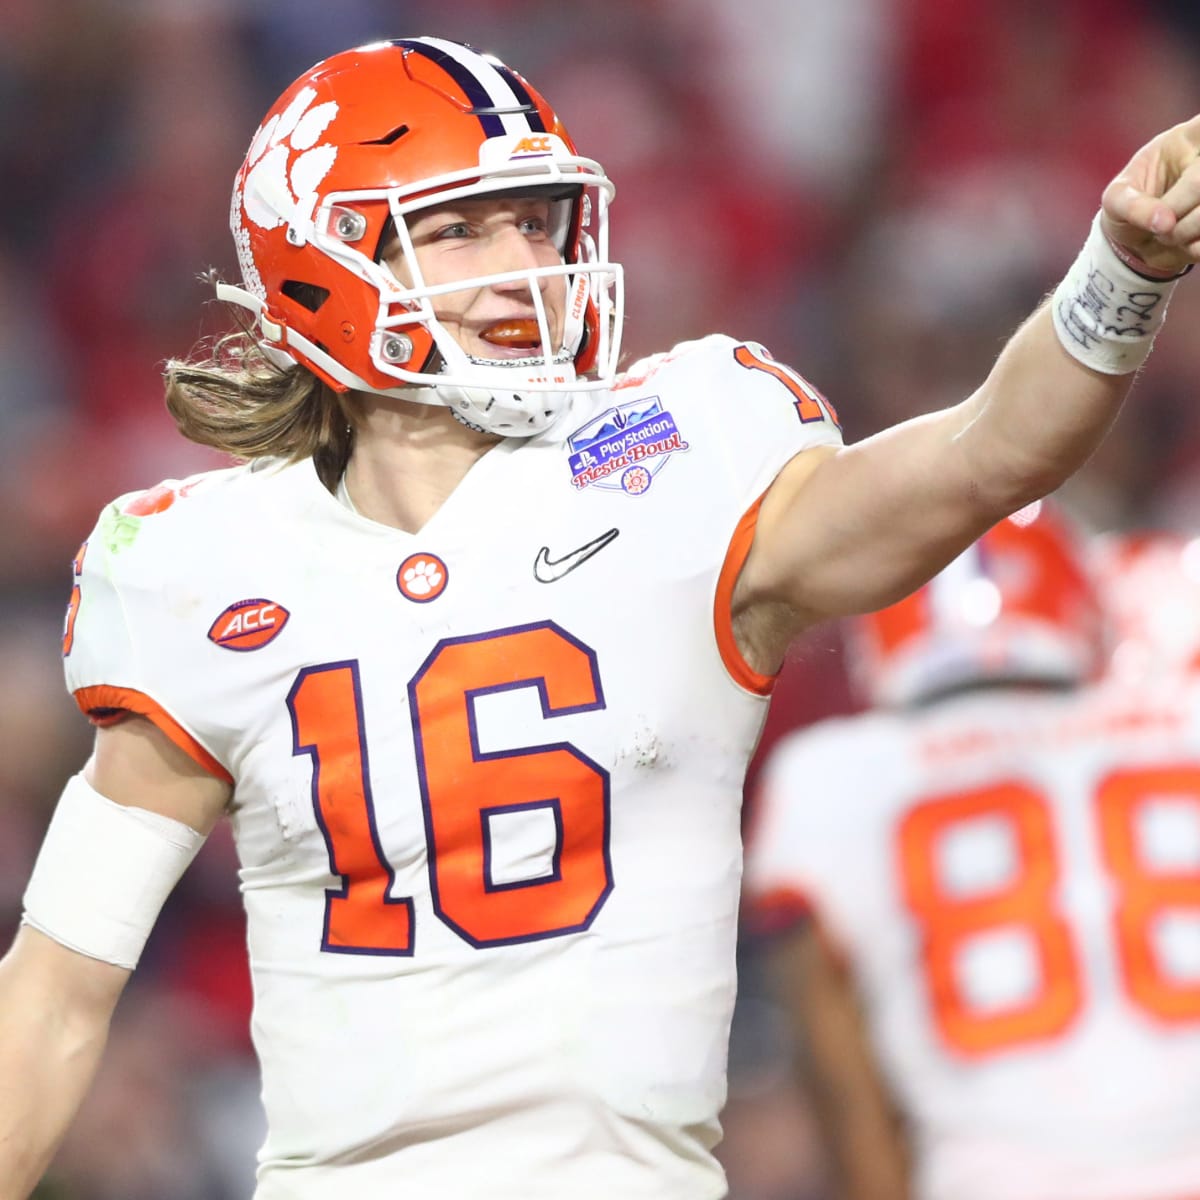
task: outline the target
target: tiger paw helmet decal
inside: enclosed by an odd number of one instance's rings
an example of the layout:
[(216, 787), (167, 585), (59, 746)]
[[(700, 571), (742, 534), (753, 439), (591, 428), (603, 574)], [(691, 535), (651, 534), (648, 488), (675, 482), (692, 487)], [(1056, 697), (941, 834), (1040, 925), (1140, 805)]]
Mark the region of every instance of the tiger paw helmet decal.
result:
[(249, 288), (263, 300), (267, 294), (250, 250), (249, 237), (242, 222), (243, 217), (262, 229), (272, 229), (284, 224), (294, 229), (311, 219), (320, 186), (335, 164), (339, 148), (332, 144), (317, 144), (340, 110), (335, 100), (312, 106), (317, 94), (312, 87), (303, 88), (283, 112), (275, 115), (258, 130), (247, 154), (244, 183), (235, 192), (231, 217), (240, 266)]

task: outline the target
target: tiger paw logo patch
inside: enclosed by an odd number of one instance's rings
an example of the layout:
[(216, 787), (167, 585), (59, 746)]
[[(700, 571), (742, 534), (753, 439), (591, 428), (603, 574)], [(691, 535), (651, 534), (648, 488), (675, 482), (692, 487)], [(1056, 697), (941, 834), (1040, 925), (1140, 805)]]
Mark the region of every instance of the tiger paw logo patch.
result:
[(260, 598), (239, 601), (225, 609), (212, 624), (207, 635), (214, 644), (232, 651), (252, 651), (263, 647), (275, 639), (282, 631), (290, 615), (289, 611), (280, 604)]
[(410, 556), (402, 563), (397, 573), (397, 585), (402, 595), (415, 603), (426, 603), (435, 599), (444, 591), (448, 581), (448, 570), (445, 563), (434, 554), (419, 553)]

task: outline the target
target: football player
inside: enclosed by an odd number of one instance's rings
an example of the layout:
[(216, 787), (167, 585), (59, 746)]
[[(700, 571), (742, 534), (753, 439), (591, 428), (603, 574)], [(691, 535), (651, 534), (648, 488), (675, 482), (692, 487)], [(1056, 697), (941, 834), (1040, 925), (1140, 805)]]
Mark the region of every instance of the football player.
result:
[(1169, 530), (1150, 528), (1108, 533), (1093, 540), (1092, 567), (1098, 579), (1109, 618), (1111, 643), (1110, 671), (1137, 680), (1153, 674), (1168, 680), (1186, 678), (1200, 669), (1200, 538)]
[(1176, 1200), (1200, 1194), (1200, 683), (1107, 669), (1106, 622), (1078, 535), (1061, 515), (1035, 505), (1001, 522), (915, 595), (853, 623), (846, 640), (851, 673), (869, 711), (820, 723), (779, 742), (764, 769), (747, 864), (748, 910), (765, 934), (772, 977), (795, 1034), (800, 1073), (820, 1115), (840, 1200)]
[(170, 364), (166, 399), (185, 435), (243, 459), (242, 465), (116, 499), (78, 552), (64, 642), (68, 686), (98, 728), (93, 757), (66, 788), (27, 889), (23, 927), (0, 971), (0, 1191), (23, 1196), (38, 1178), (90, 1078), (111, 1012), (164, 898), (216, 821), (231, 819), (240, 855), (269, 1135), (261, 1153), (257, 1200), (343, 1196), (717, 1198), (726, 1188), (715, 1157), (734, 984), (741, 782), (786, 645), (812, 622), (889, 603), (921, 583), (1001, 517), (1057, 486), (1096, 446), (1150, 348), (1176, 281), (1200, 254), (1200, 119), (1162, 132), (1114, 178), (1076, 263), (969, 398), (847, 449), (827, 399), (760, 345), (714, 334), (620, 369), (623, 269), (607, 253), (612, 181), (577, 149), (546, 99), (503, 61), (450, 41), (419, 36), (342, 51), (304, 73), (266, 114), (236, 178), (231, 217), (243, 278), (217, 292), (244, 312), (246, 328), (206, 360)]

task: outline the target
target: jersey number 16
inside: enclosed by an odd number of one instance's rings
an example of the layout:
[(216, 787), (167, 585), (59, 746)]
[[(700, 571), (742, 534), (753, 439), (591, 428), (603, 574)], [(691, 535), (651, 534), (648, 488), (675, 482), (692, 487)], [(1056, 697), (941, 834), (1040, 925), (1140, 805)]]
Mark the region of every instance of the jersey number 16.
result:
[[(440, 641), (407, 686), (424, 822), (433, 908), (440, 919), (471, 945), (483, 947), (548, 938), (587, 929), (611, 892), (609, 774), (568, 742), (497, 752), (481, 751), (475, 724), (475, 700), (485, 694), (535, 687), (547, 718), (605, 708), (594, 652), (551, 621)], [(393, 896), (394, 870), (381, 851), (372, 792), (358, 662), (346, 661), (308, 667), (299, 674), (288, 696), (295, 754), (311, 756), (313, 803), (328, 849), (332, 872), (342, 878), (341, 888), (327, 892), (323, 950), (351, 954), (412, 955), (415, 935), (412, 898)], [(557, 834), (547, 871), (528, 881), (497, 882), (492, 879), (491, 822), (505, 815), (539, 809)]]

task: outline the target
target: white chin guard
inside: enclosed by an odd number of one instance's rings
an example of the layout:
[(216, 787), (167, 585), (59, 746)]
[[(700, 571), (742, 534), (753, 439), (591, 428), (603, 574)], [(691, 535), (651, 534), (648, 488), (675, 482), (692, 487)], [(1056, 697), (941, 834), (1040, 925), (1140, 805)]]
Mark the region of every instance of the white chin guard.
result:
[[(569, 387), (576, 379), (573, 362), (569, 355), (562, 355), (554, 362), (554, 374), (556, 381), (561, 375), (564, 391), (545, 390), (545, 366), (541, 358), (512, 360), (504, 362), (471, 359), (473, 376), (479, 380), (479, 386), (444, 383), (432, 386), (430, 401), (447, 406), (462, 423), (481, 431), (508, 437), (528, 437), (544, 432), (570, 405)], [(541, 374), (541, 387), (521, 388), (522, 380)]]

